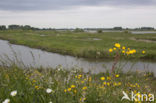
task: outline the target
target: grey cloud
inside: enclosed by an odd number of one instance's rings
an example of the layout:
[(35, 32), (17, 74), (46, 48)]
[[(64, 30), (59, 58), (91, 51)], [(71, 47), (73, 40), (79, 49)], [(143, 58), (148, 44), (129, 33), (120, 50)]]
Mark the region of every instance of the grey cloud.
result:
[(143, 6), (156, 5), (156, 0), (1, 0), (0, 3), (0, 10), (7, 10), (11, 11), (18, 10), (24, 11), (22, 10), (54, 10), (63, 9), (71, 7), (80, 6), (96, 6), (101, 5), (106, 6), (104, 5), (111, 6), (132, 6), (130, 5), (135, 6)]

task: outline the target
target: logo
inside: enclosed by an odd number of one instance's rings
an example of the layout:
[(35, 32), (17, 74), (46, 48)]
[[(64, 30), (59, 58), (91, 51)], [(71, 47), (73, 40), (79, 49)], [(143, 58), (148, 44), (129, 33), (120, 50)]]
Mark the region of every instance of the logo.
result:
[(124, 96), (122, 97), (121, 101), (124, 99), (126, 99), (130, 101), (130, 99), (127, 94), (128, 93), (125, 93), (124, 91), (122, 92)]
[(124, 91), (122, 91), (123, 95), (124, 95), (121, 100), (121, 101), (125, 99), (125, 100), (134, 101), (147, 101), (151, 102), (154, 101), (154, 94), (141, 94), (140, 92), (136, 93), (135, 94), (132, 90), (131, 95), (132, 96), (128, 96), (128, 94)]

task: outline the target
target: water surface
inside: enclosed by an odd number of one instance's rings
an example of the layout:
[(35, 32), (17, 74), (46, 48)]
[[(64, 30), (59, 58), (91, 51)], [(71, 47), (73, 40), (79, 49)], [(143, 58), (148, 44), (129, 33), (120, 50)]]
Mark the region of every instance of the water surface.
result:
[[(81, 58), (71, 57), (73, 56), (62, 55), (55, 53), (43, 51), (39, 49), (35, 49), (24, 46), (19, 45), (11, 44), (7, 41), (3, 40), (0, 40), (0, 57), (2, 61), (6, 60), (5, 63), (8, 63), (8, 58), (12, 60), (19, 65), (21, 63), (22, 63), (26, 66), (41, 67), (39, 66), (46, 67), (51, 67), (55, 68), (56, 66), (61, 65), (65, 68), (68, 69), (72, 69), (70, 68), (77, 66), (75, 67), (83, 68), (83, 69), (85, 72), (90, 71), (94, 72), (92, 73), (104, 72), (107, 68), (109, 71), (113, 63), (114, 62), (106, 59), (102, 60), (89, 60)], [(144, 61), (136, 61), (138, 62), (132, 61), (122, 61), (117, 65), (125, 65), (121, 67), (125, 71), (133, 70), (134, 71), (138, 70), (139, 71), (153, 71), (156, 77), (156, 62)]]
[(132, 34), (156, 34), (156, 31), (131, 31)]
[[(129, 31), (133, 34), (156, 34), (156, 31)], [(103, 30), (103, 32), (124, 32), (124, 30)], [(97, 30), (85, 30), (86, 32), (93, 33), (97, 33)]]

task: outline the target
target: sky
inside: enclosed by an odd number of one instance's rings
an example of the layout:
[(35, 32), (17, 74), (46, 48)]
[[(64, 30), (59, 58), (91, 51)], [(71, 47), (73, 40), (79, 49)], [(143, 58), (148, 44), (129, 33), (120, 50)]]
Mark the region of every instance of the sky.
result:
[(147, 26), (156, 28), (156, 0), (1, 0), (0, 3), (0, 25), (8, 25), (12, 24), (27, 25), (31, 25), (31, 26), (43, 28), (43, 27), (48, 28), (109, 28), (117, 26), (132, 28)]

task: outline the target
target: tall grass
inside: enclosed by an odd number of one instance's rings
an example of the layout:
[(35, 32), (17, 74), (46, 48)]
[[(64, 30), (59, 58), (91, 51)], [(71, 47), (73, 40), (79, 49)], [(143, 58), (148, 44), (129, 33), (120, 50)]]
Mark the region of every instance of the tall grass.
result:
[[(8, 99), (10, 100), (10, 103), (66, 103), (130, 103), (130, 101), (126, 100), (121, 101), (122, 95), (123, 97), (122, 91), (125, 91), (129, 96), (132, 91), (136, 94), (138, 93), (155, 94), (156, 96), (156, 80), (152, 73), (150, 72), (139, 72), (141, 71), (123, 73), (122, 70), (118, 69), (119, 68), (115, 66), (115, 70), (111, 72), (107, 71), (104, 73), (93, 74), (90, 72), (84, 72), (79, 68), (76, 67), (71, 69), (70, 70), (62, 67), (63, 66), (58, 66), (55, 68), (40, 68), (21, 66), (17, 66), (13, 61), (13, 64), (8, 66), (4, 64), (0, 67), (0, 101), (1, 103)], [(14, 97), (10, 93), (13, 91), (17, 91), (17, 95), (16, 93)], [(137, 102), (139, 103), (140, 102), (136, 100), (133, 102)], [(156, 102), (155, 100), (153, 103)], [(6, 62), (1, 62), (4, 63)]]
[[(60, 67), (56, 68), (57, 69), (47, 68), (32, 68), (24, 69), (20, 68), (15, 65), (14, 65), (10, 67), (0, 67), (0, 102), (4, 101), (6, 98), (10, 98), (11, 103), (44, 103), (48, 103), (51, 101), (54, 103), (109, 103), (121, 103), (121, 97), (123, 96), (122, 91), (126, 91), (129, 94), (132, 90), (136, 93), (140, 92), (141, 93), (145, 93), (149, 94), (151, 93), (156, 94), (156, 90), (155, 85), (156, 85), (156, 81), (152, 75), (152, 73), (143, 73), (138, 72), (134, 73), (135, 72), (125, 73), (119, 72), (115, 74), (112, 74), (108, 72), (104, 73), (94, 74), (89, 73), (85, 73), (79, 70), (75, 70), (75, 69), (69, 71), (65, 70)], [(11, 91), (15, 91), (13, 90), (17, 90), (17, 95), (13, 97), (10, 95)], [(45, 91), (49, 88), (52, 89), (52, 92), (48, 93)], [(123, 103), (129, 103), (129, 101), (125, 100), (124, 99)]]

